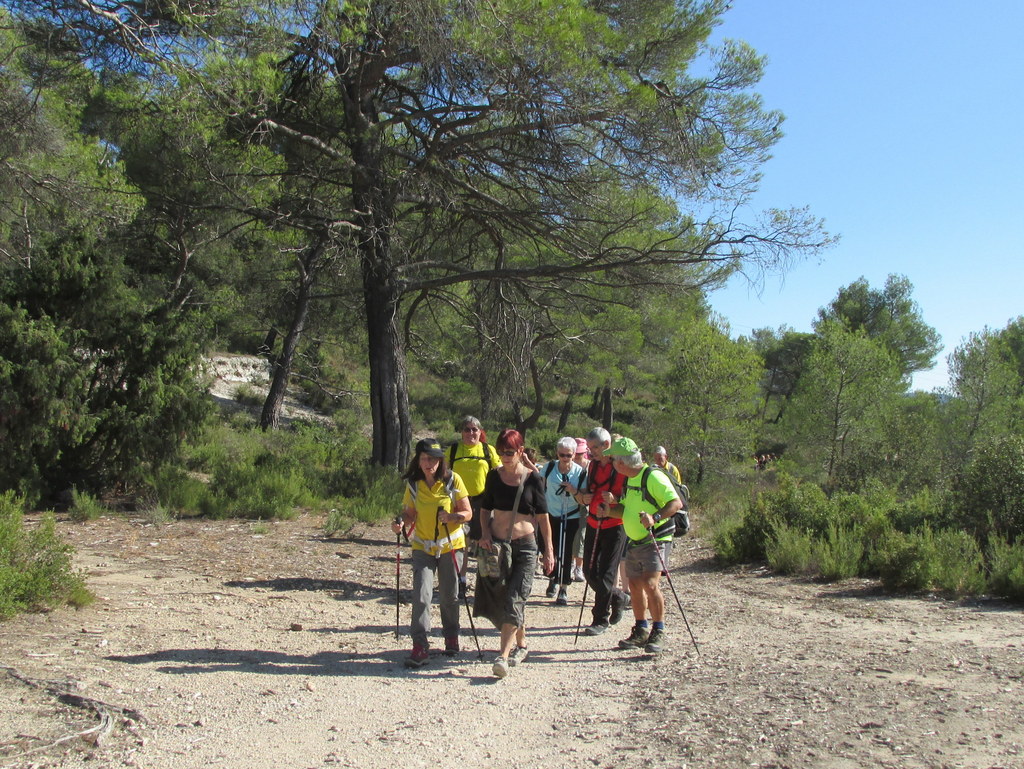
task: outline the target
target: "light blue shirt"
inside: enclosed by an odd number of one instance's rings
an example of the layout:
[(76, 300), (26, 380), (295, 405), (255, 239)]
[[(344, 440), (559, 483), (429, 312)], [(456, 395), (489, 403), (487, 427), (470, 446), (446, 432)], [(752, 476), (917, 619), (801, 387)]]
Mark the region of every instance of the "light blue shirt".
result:
[(540, 469), (540, 475), (546, 478), (546, 498), (549, 515), (555, 518), (564, 519), (573, 519), (579, 517), (579, 505), (570, 494), (569, 490), (562, 486), (562, 482), (566, 481), (579, 491), (584, 478), (584, 471), (581, 466), (573, 462), (568, 473), (564, 474), (560, 471), (557, 460), (552, 460)]

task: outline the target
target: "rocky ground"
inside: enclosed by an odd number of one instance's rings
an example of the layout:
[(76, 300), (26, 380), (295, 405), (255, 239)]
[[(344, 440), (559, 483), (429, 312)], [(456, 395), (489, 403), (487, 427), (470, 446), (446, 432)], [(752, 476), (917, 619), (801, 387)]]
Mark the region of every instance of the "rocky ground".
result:
[[(550, 605), (538, 580), (527, 614), (531, 654), (501, 682), (490, 675), (498, 635), (492, 627), (477, 626), (485, 660), (479, 661), (464, 618), (464, 651), (456, 660), (438, 656), (424, 670), (406, 671), (408, 605), (401, 606), (401, 639), (395, 640), (396, 545), (388, 527), (361, 527), (336, 540), (322, 535), (322, 520), (311, 517), (279, 523), (185, 520), (157, 525), (120, 516), (81, 524), (58, 522), (99, 600), (90, 608), (23, 616), (0, 625), (0, 767), (138, 766), (152, 769), (465, 766), (540, 767), (1024, 767), (1024, 721), (1021, 714), (1021, 610), (993, 600), (949, 601), (929, 596), (891, 597), (867, 581), (831, 585), (773, 577), (759, 570), (716, 570), (705, 545), (693, 536), (678, 541), (671, 573), (699, 648), (699, 656), (675, 606), (670, 613), (671, 647), (658, 657), (619, 651), (616, 642), (628, 633), (628, 620), (603, 636), (574, 638), (583, 586), (574, 585), (567, 609)], [(401, 566), (402, 599), (407, 600), (411, 577), (405, 548)]]

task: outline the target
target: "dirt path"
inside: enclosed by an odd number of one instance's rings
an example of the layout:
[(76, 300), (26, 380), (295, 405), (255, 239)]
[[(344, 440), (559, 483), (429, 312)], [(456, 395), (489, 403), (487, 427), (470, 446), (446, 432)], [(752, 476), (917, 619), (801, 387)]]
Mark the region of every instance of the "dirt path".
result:
[[(115, 728), (94, 747), (79, 737), (54, 745), (60, 738), (97, 727), (99, 717), (0, 671), (0, 767), (136, 766), (151, 769), (310, 767), (625, 767), (1024, 767), (1021, 612), (998, 602), (886, 597), (872, 583), (812, 584), (746, 572), (712, 570), (699, 539), (683, 539), (673, 558), (673, 578), (703, 653), (698, 658), (675, 608), (670, 613), (671, 650), (656, 658), (620, 652), (616, 642), (628, 632), (628, 620), (604, 636), (572, 642), (583, 586), (573, 586), (569, 608), (552, 607), (537, 582), (528, 612), (531, 657), (502, 682), (489, 674), (498, 635), (477, 623), (487, 660), (465, 651), (456, 661), (437, 656), (423, 671), (406, 671), (408, 605), (402, 607), (402, 640), (395, 641), (395, 543), (386, 527), (363, 527), (343, 539), (325, 539), (318, 519), (258, 525), (238, 522), (180, 521), (157, 526), (112, 517), (83, 525), (60, 523), (100, 600), (88, 609), (22, 617), (0, 625), (0, 662), (28, 680), (70, 682), (75, 694), (107, 705)], [(412, 577), (403, 559), (402, 584), (405, 598)], [(464, 646), (473, 646), (469, 628), (464, 626)], [(135, 721), (114, 709), (135, 710)]]

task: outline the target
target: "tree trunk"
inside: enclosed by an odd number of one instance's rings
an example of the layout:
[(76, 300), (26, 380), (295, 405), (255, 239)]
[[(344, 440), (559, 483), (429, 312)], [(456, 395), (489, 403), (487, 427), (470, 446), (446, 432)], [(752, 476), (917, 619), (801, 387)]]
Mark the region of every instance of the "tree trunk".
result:
[(538, 367), (534, 358), (530, 357), (530, 368), (531, 378), (534, 390), (534, 408), (531, 414), (524, 419), (517, 415), (517, 429), (522, 435), (525, 441), (528, 430), (536, 426), (543, 411), (544, 400), (541, 380)]
[(571, 389), (567, 396), (560, 415), (557, 431), (561, 434), (564, 434), (567, 428), (568, 420), (571, 415), (575, 391)]
[(605, 386), (602, 395), (602, 426), (610, 432), (612, 429), (613, 420), (612, 399), (612, 394), (610, 386)]
[(389, 262), (378, 250), (387, 246), (379, 241), (366, 245), (378, 252), (373, 257), (364, 257), (363, 270), (370, 377), (370, 401), (373, 433), (371, 461), (376, 464), (404, 469), (409, 459), (412, 434), (408, 398), (406, 358), (398, 321), (398, 307), (401, 295), (393, 276), (388, 274), (386, 267)]
[(297, 350), (307, 319), (314, 289), (326, 249), (326, 241), (319, 238), (317, 242), (308, 246), (299, 262), (299, 277), (298, 288), (289, 329), (283, 340), (281, 353), (273, 363), (270, 389), (264, 404), (260, 420), (260, 426), (264, 431), (279, 428), (280, 416)]

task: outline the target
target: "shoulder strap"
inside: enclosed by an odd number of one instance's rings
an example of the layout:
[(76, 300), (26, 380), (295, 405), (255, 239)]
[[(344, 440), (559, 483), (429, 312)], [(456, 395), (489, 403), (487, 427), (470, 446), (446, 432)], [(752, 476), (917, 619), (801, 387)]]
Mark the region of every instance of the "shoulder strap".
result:
[(451, 444), (449, 451), (449, 468), (453, 465), (455, 460), (458, 447), (458, 442)]
[(640, 486), (644, 500), (656, 508), (660, 508), (656, 501), (650, 493), (647, 486), (648, 479), (652, 470), (652, 466), (648, 465), (642, 472), (640, 482)]
[(492, 457), (496, 458), (495, 449), (485, 442), (482, 442), (483, 452), (485, 461), (489, 461)]
[(546, 482), (550, 475), (553, 471), (557, 463), (553, 460), (547, 463), (544, 473), (544, 478)]

